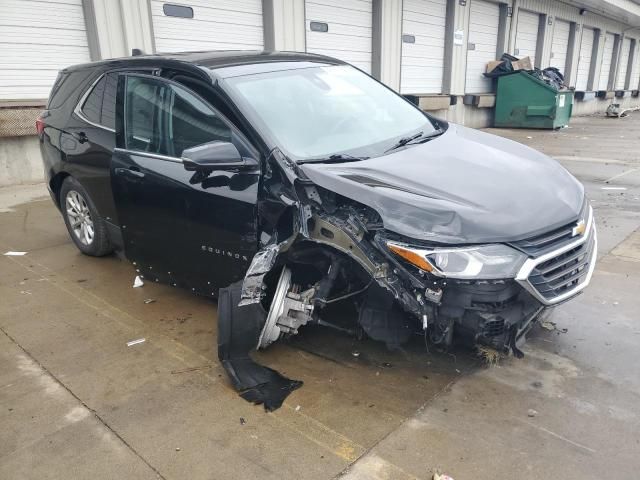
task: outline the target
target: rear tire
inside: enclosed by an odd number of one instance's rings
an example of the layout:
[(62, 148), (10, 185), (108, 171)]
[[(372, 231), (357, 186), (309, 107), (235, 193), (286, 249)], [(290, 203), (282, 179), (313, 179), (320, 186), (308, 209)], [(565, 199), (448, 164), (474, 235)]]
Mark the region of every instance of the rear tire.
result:
[(88, 193), (80, 183), (72, 177), (66, 177), (61, 187), (59, 200), (62, 213), (67, 229), (72, 240), (80, 251), (86, 255), (99, 257), (110, 253), (114, 250), (109, 240), (105, 222), (98, 213), (96, 208)]

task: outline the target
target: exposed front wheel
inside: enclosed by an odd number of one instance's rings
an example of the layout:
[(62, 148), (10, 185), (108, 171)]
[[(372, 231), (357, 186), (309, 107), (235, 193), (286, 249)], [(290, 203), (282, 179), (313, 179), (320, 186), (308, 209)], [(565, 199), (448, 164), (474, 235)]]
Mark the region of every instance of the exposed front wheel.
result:
[(68, 232), (77, 247), (82, 253), (92, 256), (103, 256), (113, 251), (108, 238), (105, 222), (99, 215), (87, 192), (78, 181), (71, 177), (67, 177), (63, 182), (60, 193), (60, 205)]

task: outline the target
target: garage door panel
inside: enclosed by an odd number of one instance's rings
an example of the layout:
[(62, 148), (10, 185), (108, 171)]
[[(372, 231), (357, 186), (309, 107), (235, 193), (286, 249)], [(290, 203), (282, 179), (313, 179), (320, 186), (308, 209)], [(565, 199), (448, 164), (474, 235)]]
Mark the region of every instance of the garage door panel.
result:
[(515, 47), (519, 53), (515, 54), (520, 58), (528, 56), (533, 60), (535, 59), (537, 48), (538, 31), (540, 16), (536, 13), (523, 10), (520, 10), (518, 14), (516, 32), (516, 38)]
[(81, 0), (60, 0), (55, 2), (27, 0), (2, 0), (0, 8), (0, 99), (46, 99), (59, 70), (74, 64), (89, 62), (90, 58), (83, 10)]
[(580, 49), (578, 61), (578, 65), (575, 88), (579, 91), (586, 91), (588, 87), (588, 81), (591, 64), (594, 41), (594, 29), (587, 27), (583, 27), (583, 30), (580, 45)]
[(599, 90), (607, 90), (611, 70), (611, 66), (613, 58), (613, 53), (615, 40), (615, 36), (607, 32), (605, 36), (605, 41), (603, 51), (601, 67), (599, 78), (598, 87)]
[[(339, 51), (350, 51), (367, 53), (371, 54), (371, 42), (370, 37), (350, 36), (318, 32), (308, 32), (308, 39), (311, 39), (314, 45), (314, 48), (331, 49)], [(348, 42), (344, 41), (346, 37), (349, 37)]]
[(550, 66), (557, 68), (564, 74), (566, 66), (568, 47), (571, 27), (569, 22), (560, 19), (556, 19), (554, 26), (552, 41), (552, 47), (551, 51), (552, 55), (550, 61)]
[(500, 8), (498, 4), (481, 0), (472, 0), (470, 7), (468, 42), (475, 47), (467, 50), (467, 57), (465, 81), (465, 93), (488, 93), (492, 91), (492, 82), (483, 75), (486, 70), (486, 64), (490, 61), (495, 60), (497, 48), (497, 41), (499, 28)]
[(262, 5), (260, 0), (217, 0), (213, 2), (205, 0), (181, 1), (170, 3), (188, 6), (193, 9), (194, 18), (184, 18), (165, 16), (163, 9), (164, 1), (152, 0), (151, 5), (156, 51), (161, 52), (168, 52), (202, 50), (225, 50), (234, 49), (259, 50), (263, 48), (263, 37)]
[(616, 84), (614, 88), (621, 90), (625, 88), (627, 74), (628, 70), (628, 66), (631, 43), (631, 38), (625, 38), (623, 40), (620, 52), (620, 57)]
[[(305, 21), (307, 52), (328, 55), (352, 64), (370, 73), (371, 69), (372, 43), (372, 0), (328, 0), (321, 3), (307, 0), (305, 4)], [(311, 21), (326, 23), (328, 27), (328, 32), (311, 31), (310, 25)]]
[(639, 84), (640, 82), (640, 41), (636, 40), (634, 52), (634, 59), (632, 63), (632, 72), (630, 78), (630, 85), (629, 87), (632, 91), (640, 88)]
[(208, 7), (196, 7), (191, 4), (187, 5), (194, 9), (194, 18), (190, 19), (186, 19), (177, 17), (170, 17), (165, 15), (163, 9), (164, 2), (154, 2), (152, 5), (152, 15), (163, 19), (169, 23), (174, 22), (178, 24), (183, 28), (198, 23), (214, 23), (234, 25), (245, 25), (263, 28), (262, 27), (263, 22), (260, 8), (251, 12), (244, 9), (235, 11), (217, 8), (211, 8), (210, 3)]
[(333, 7), (326, 5), (308, 4), (306, 16), (309, 21), (327, 22), (331, 31), (331, 25), (335, 24), (339, 25), (368, 28), (371, 29), (372, 25), (372, 16), (371, 9), (367, 11)]
[(402, 34), (414, 36), (415, 43), (402, 43), (401, 74), (401, 93), (409, 94), (432, 93), (440, 93), (442, 89), (446, 6), (446, 0), (403, 0)]

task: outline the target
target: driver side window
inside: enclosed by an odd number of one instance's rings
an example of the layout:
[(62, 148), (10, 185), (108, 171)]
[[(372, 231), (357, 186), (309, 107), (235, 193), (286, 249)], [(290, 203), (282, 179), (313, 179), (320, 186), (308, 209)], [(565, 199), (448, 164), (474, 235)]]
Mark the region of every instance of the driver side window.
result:
[(156, 78), (129, 75), (126, 79), (124, 113), (124, 128), (126, 149), (180, 158), (185, 149), (213, 141), (231, 141), (231, 130), (211, 107), (197, 96), (184, 88)]

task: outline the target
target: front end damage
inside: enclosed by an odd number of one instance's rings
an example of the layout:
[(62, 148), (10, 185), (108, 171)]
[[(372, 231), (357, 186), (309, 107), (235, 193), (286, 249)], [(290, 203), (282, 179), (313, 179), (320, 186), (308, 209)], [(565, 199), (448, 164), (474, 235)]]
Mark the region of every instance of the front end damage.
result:
[[(589, 206), (586, 234), (576, 241), (568, 237), (558, 248), (557, 233), (550, 244), (544, 237), (536, 246), (545, 248), (537, 260), (529, 258), (513, 278), (477, 280), (446, 278), (403, 253), (424, 250), (426, 245), (386, 230), (383, 221), (374, 209), (314, 184), (296, 164), (275, 149), (266, 166), (258, 212), (261, 230), (261, 243), (243, 281), (221, 290), (219, 305), (219, 357), (243, 398), (271, 410), (278, 408), (290, 392), (302, 385), (254, 362), (249, 355), (252, 350), (265, 348), (277, 340), (296, 334), (301, 326), (317, 324), (349, 331), (359, 331), (391, 348), (397, 348), (416, 334), (445, 349), (455, 342), (473, 347), (483, 346), (522, 357), (518, 345), (535, 322), (554, 305), (578, 293), (589, 281), (595, 262), (595, 228)], [(332, 324), (322, 318), (323, 308), (340, 301), (353, 301), (359, 312), (352, 329)], [(528, 246), (512, 245), (526, 254)]]

